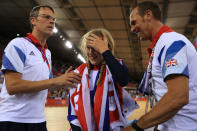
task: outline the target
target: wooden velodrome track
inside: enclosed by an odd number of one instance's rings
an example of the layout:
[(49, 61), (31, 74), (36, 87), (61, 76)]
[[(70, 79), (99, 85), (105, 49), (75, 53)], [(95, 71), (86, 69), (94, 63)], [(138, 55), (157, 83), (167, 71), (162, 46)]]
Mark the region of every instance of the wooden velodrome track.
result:
[[(69, 131), (70, 127), (70, 126), (67, 120), (67, 113), (68, 107), (47, 107), (46, 106), (45, 111), (47, 122), (47, 127), (48, 131)], [(129, 120), (137, 119), (142, 115), (145, 113), (145, 108), (146, 102), (144, 101), (138, 101), (137, 103), (139, 104), (140, 108), (139, 108), (133, 112), (131, 116), (130, 115)]]

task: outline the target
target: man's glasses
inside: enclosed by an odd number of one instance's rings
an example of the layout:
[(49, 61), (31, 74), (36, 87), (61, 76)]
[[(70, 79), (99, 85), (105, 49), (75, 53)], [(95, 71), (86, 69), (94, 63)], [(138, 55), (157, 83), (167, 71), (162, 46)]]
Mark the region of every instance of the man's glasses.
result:
[(37, 16), (40, 16), (48, 20), (53, 20), (55, 23), (56, 19), (57, 18), (52, 17), (49, 15), (43, 14), (41, 14)]

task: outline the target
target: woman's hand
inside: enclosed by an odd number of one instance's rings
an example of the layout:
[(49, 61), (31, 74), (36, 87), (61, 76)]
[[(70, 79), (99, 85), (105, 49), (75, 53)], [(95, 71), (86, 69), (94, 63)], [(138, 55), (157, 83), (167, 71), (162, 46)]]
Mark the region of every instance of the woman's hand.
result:
[(107, 37), (106, 37), (105, 33), (103, 39), (94, 34), (90, 34), (86, 39), (86, 43), (88, 47), (89, 46), (93, 48), (95, 49), (93, 50), (95, 50), (101, 54), (108, 50), (109, 50)]

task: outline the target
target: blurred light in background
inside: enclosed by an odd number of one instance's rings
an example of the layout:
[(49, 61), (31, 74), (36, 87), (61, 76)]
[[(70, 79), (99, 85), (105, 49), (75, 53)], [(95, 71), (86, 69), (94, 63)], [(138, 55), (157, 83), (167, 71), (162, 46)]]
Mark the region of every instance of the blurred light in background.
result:
[(65, 46), (71, 49), (72, 47), (72, 43), (70, 41), (66, 41), (65, 45), (67, 45)]
[(86, 62), (82, 55), (80, 53), (79, 55), (78, 53), (77, 58), (80, 60), (84, 63)]
[(56, 33), (58, 32), (58, 29), (55, 27), (54, 26), (53, 32)]

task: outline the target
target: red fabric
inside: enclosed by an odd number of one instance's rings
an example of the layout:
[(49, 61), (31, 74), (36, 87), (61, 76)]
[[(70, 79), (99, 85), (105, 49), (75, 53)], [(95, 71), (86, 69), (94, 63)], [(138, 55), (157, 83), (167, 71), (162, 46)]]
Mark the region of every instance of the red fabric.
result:
[[(83, 106), (82, 95), (80, 95), (78, 94), (82, 94), (82, 89), (80, 86), (80, 90), (78, 93), (76, 89), (74, 93), (71, 97), (72, 104), (73, 102), (74, 103), (74, 96), (78, 95), (79, 95), (78, 101), (76, 104), (78, 105), (78, 108), (81, 109), (77, 111), (78, 110), (74, 110), (76, 111), (76, 114), (77, 116), (81, 116), (82, 117), (78, 117), (78, 119), (82, 127), (82, 129), (86, 130), (87, 131), (88, 131), (88, 128), (86, 122), (87, 124), (85, 117), (86, 119), (85, 114), (84, 107)], [(73, 105), (75, 109), (75, 103), (74, 105), (73, 103)]]
[(85, 64), (80, 65), (77, 69), (81, 75), (82, 75), (85, 68), (87, 67), (88, 63), (83, 63)]
[[(83, 100), (82, 95), (81, 95), (78, 94), (82, 94), (82, 84), (79, 86), (81, 86), (79, 91), (78, 93), (76, 89), (75, 91), (71, 97), (72, 98), (70, 98), (73, 104), (74, 102), (74, 98), (76, 95), (79, 95), (79, 97), (78, 102), (76, 104), (78, 104), (78, 108), (81, 109), (77, 111), (78, 110), (74, 110), (76, 111), (76, 113), (77, 116), (81, 116), (82, 117), (78, 117), (78, 119), (82, 127), (82, 129), (86, 130), (87, 131), (88, 131), (87, 123), (85, 117), (86, 119), (85, 114), (85, 113), (83, 105)], [(79, 71), (79, 72), (82, 77), (83, 72), (85, 68), (86, 66), (87, 68), (87, 63), (83, 64), (76, 69)], [(73, 105), (75, 109), (75, 104), (74, 104)], [(89, 85), (88, 86), (89, 88)]]
[[(50, 66), (48, 62), (49, 61), (45, 59), (47, 59), (46, 56), (46, 50), (48, 47), (46, 42), (43, 50), (42, 47), (42, 45), (40, 43), (31, 33), (27, 33), (27, 38), (29, 38), (35, 46), (37, 46), (42, 54), (42, 57), (45, 63), (46, 60), (47, 64), (47, 65), (49, 69), (49, 73), (50, 71)], [(43, 53), (44, 53), (44, 54), (43, 55)], [(45, 55), (45, 56), (44, 57), (44, 55)]]
[(101, 80), (101, 84), (97, 86), (97, 90), (95, 94), (95, 103), (98, 103), (94, 105), (94, 113), (97, 127), (99, 127), (100, 118), (101, 114), (102, 99), (101, 95), (102, 96), (104, 89), (104, 88), (108, 88), (109, 87), (104, 87), (104, 83), (106, 76), (105, 78), (106, 73), (106, 69), (105, 67), (102, 73)]
[[(42, 48), (42, 45), (40, 43), (31, 33), (27, 33), (27, 36), (30, 40), (31, 38), (32, 43), (41, 49), (46, 56), (46, 50), (48, 47), (46, 42), (43, 50)], [(42, 55), (44, 61), (46, 61), (46, 58)]]
[[(96, 99), (93, 101), (97, 104), (94, 104), (94, 116), (96, 123), (96, 127), (95, 131), (98, 131), (98, 128), (100, 124), (100, 117), (102, 112), (101, 111), (103, 99), (102, 95), (105, 89), (105, 88), (109, 88), (104, 86), (106, 77), (106, 73), (107, 75), (109, 73), (106, 68), (107, 67), (105, 67), (102, 73), (101, 80), (101, 84), (97, 86), (97, 88), (94, 99)], [(86, 120), (85, 112), (85, 108), (83, 105), (84, 102), (82, 97), (83, 95), (82, 86), (83, 88), (82, 82), (79, 89), (80, 90), (75, 90), (75, 92), (71, 95), (70, 99), (73, 104), (74, 108), (75, 109), (75, 104), (77, 105), (78, 105), (78, 110), (75, 110), (76, 115), (81, 125), (83, 130), (88, 130), (87, 124), (88, 126), (88, 124)], [(118, 108), (117, 108), (113, 111), (109, 111), (110, 119), (110, 124), (114, 121), (120, 120), (119, 119), (119, 115)], [(123, 108), (123, 96), (119, 96), (119, 95), (123, 95), (123, 88), (119, 85), (117, 85), (118, 95), (119, 100), (120, 102), (120, 106), (122, 110)], [(84, 73), (84, 69), (87, 68), (87, 63), (85, 63), (78, 67), (77, 69), (81, 75)], [(87, 85), (89, 89), (89, 81), (88, 74), (86, 74), (86, 78), (88, 85)], [(107, 92), (109, 96), (114, 97), (114, 92)], [(79, 95), (78, 101), (76, 103), (74, 101), (74, 97), (76, 96)], [(107, 73), (105, 72), (107, 71)]]
[[(119, 120), (119, 116), (118, 109), (116, 106), (116, 110), (112, 111), (109, 112), (109, 116), (113, 116), (114, 117), (110, 117), (110, 123), (115, 122), (113, 121)], [(108, 94), (109, 97), (113, 97), (114, 95), (114, 91), (109, 91)], [(110, 102), (110, 101), (109, 100), (109, 102)]]
[(93, 70), (100, 70), (100, 66), (93, 66)]
[(127, 86), (130, 87), (136, 87), (136, 84), (132, 83), (128, 83)]
[(149, 58), (150, 58), (152, 51), (153, 48), (160, 37), (165, 31), (165, 33), (169, 32), (173, 32), (173, 30), (167, 26), (165, 25), (163, 26), (162, 26), (158, 32), (156, 34), (153, 39), (151, 44), (148, 49), (147, 49), (149, 54)]
[[(30, 33), (27, 33), (27, 37), (32, 40), (33, 43), (37, 46), (41, 47), (42, 49), (42, 46), (38, 40)], [(48, 47), (46, 42), (44, 48), (45, 49), (49, 48)]]
[(47, 100), (45, 106), (50, 106), (57, 107), (61, 106), (62, 107), (68, 106), (68, 100), (67, 99), (65, 100), (58, 100), (47, 98)]

